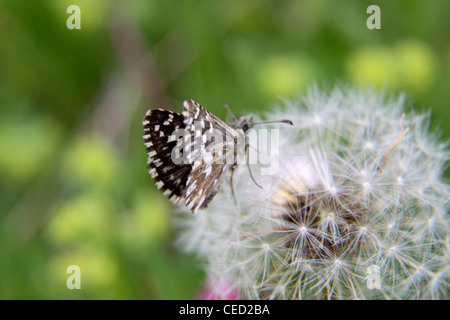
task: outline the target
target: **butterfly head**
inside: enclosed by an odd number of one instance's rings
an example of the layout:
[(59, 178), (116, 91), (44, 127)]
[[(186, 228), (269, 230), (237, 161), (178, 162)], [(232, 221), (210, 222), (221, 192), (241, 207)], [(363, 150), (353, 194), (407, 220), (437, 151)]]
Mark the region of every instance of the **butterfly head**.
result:
[(234, 120), (232, 123), (233, 126), (238, 129), (242, 129), (244, 132), (244, 133), (253, 127), (254, 121), (253, 122), (253, 117), (249, 116), (242, 116), (234, 119)]

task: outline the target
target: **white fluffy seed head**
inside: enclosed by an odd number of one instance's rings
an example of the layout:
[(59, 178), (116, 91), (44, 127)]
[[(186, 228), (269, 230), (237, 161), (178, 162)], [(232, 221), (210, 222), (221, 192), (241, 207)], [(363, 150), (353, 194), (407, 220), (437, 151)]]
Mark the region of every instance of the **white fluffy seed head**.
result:
[(233, 185), (237, 203), (232, 198), (230, 185), (225, 183), (206, 210), (200, 211), (198, 215), (183, 214), (178, 221), (181, 228), (179, 242), (185, 250), (197, 253), (206, 263), (208, 276), (221, 279), (228, 279), (245, 299), (449, 299), (449, 224), (447, 210), (450, 189), (441, 177), (449, 155), (446, 145), (438, 142), (427, 130), (427, 116), (411, 114), (403, 117), (404, 99), (388, 100), (378, 93), (337, 89), (327, 95), (314, 88), (306, 97), (288, 102), (274, 114), (266, 115), (266, 119), (291, 119), (295, 126), (276, 126), (280, 131), (279, 170), (272, 175), (262, 176), (253, 170), (253, 174), (261, 189), (252, 180), (245, 165), (238, 166), (234, 172)]

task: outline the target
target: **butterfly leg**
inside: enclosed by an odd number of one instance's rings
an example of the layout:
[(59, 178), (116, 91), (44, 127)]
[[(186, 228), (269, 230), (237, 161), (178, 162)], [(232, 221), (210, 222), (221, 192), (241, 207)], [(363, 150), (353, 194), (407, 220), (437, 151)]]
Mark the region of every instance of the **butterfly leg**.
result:
[(247, 164), (248, 170), (251, 178), (255, 184), (256, 185), (260, 188), (263, 189), (263, 187), (257, 183), (253, 176), (252, 172), (250, 168), (250, 166), (251, 165)]
[(235, 205), (237, 205), (237, 203), (234, 191), (233, 184), (233, 178), (235, 166), (232, 166), (231, 169), (230, 183), (232, 196), (234, 200)]
[(250, 176), (252, 180), (259, 188), (263, 189), (263, 187), (257, 183), (253, 176), (248, 159), (249, 159), (249, 148), (248, 137), (244, 138), (246, 139), (245, 149), (247, 162), (247, 166)]

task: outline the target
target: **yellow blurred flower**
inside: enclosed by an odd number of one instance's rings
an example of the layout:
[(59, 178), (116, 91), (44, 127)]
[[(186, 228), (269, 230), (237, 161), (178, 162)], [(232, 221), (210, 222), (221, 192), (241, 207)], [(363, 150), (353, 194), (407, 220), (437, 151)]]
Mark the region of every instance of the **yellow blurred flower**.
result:
[(111, 203), (112, 199), (100, 195), (94, 192), (90, 193), (85, 193), (64, 203), (54, 211), (48, 224), (45, 229), (48, 239), (57, 246), (62, 246), (66, 245), (73, 246), (77, 246), (83, 243), (104, 243), (110, 240), (114, 218), (113, 212)]
[(436, 70), (437, 60), (432, 51), (426, 44), (416, 41), (407, 41), (398, 44), (396, 47), (396, 53), (398, 57), (398, 62), (402, 71), (402, 79), (406, 86), (420, 93), (424, 91), (430, 87), (434, 79)]
[(20, 122), (5, 118), (0, 124), (0, 175), (6, 178), (9, 186), (18, 182), (22, 182), (28, 179), (33, 175), (46, 168), (61, 141), (62, 136), (61, 132), (61, 128), (57, 122), (49, 118), (35, 118)]
[(145, 247), (156, 243), (160, 243), (167, 238), (169, 232), (170, 224), (169, 206), (166, 199), (147, 190), (138, 191), (131, 209), (127, 214), (121, 226), (120, 231), (122, 236), (122, 240), (129, 246), (136, 247)]
[(346, 65), (347, 73), (353, 83), (362, 84), (369, 84), (379, 88), (388, 87), (399, 90), (406, 90), (421, 93), (430, 87), (434, 79), (436, 67), (436, 59), (431, 50), (426, 44), (416, 41), (411, 40), (401, 42), (391, 47), (374, 46), (361, 48), (348, 57)]
[[(67, 251), (59, 255), (53, 256), (49, 262), (48, 271), (51, 284), (50, 288), (54, 290), (55, 294), (64, 295), (57, 298), (65, 298), (77, 296), (81, 298), (91, 297), (98, 299), (109, 299), (116, 298), (116, 294), (118, 274), (118, 268), (117, 261), (105, 250), (101, 248), (84, 246), (71, 251)], [(74, 273), (67, 273), (67, 268), (72, 265), (79, 266), (80, 274), (80, 289), (69, 289), (66, 284), (68, 278)]]
[(118, 175), (119, 165), (115, 151), (110, 145), (108, 141), (99, 137), (91, 136), (85, 136), (75, 141), (63, 159), (62, 172), (64, 181), (74, 184), (80, 185), (84, 187), (89, 186), (97, 186), (103, 189), (110, 189), (118, 184)]
[(270, 97), (289, 96), (297, 93), (308, 85), (312, 81), (315, 74), (315, 67), (313, 61), (301, 55), (288, 55), (286, 56), (278, 56), (269, 59), (262, 64), (258, 77), (261, 90)]

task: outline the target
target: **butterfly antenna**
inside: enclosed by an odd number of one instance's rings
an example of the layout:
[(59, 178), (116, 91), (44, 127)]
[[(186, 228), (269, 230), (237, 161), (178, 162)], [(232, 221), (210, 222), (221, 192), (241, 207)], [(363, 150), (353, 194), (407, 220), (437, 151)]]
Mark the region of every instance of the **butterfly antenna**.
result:
[(237, 203), (234, 191), (233, 184), (234, 167), (233, 165), (231, 168), (231, 172), (230, 183), (232, 196), (234, 201), (235, 205), (237, 205)]
[(293, 124), (294, 123), (290, 120), (285, 119), (283, 120), (269, 121), (265, 121), (261, 122), (253, 123), (253, 125), (265, 124), (270, 123), (281, 123), (288, 124), (292, 126)]
[(250, 166), (248, 163), (247, 165), (249, 172), (251, 178), (255, 184), (256, 185), (260, 188), (263, 189), (263, 187), (257, 183), (253, 176), (252, 172), (250, 168)]
[(237, 119), (233, 113), (232, 112), (228, 104), (226, 103), (221, 106), (224, 107), (231, 116), (233, 119), (234, 120), (236, 120)]

